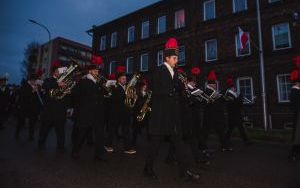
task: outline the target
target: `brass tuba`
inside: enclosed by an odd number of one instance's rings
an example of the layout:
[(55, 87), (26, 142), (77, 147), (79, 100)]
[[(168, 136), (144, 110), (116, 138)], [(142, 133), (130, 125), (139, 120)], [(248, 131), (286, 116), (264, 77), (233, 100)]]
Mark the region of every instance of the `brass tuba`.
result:
[(75, 60), (72, 59), (72, 61), (73, 63), (69, 66), (65, 72), (60, 75), (57, 81), (58, 82), (64, 82), (65, 84), (65, 86), (56, 88), (51, 90), (50, 91), (50, 96), (55, 99), (59, 100), (64, 98), (65, 96), (71, 92), (72, 88), (76, 85), (76, 81), (74, 78), (74, 74), (77, 70), (79, 66), (78, 65)]
[(147, 113), (151, 111), (151, 109), (149, 105), (151, 99), (152, 93), (152, 91), (149, 91), (147, 95), (148, 95), (147, 98), (147, 99), (143, 105), (137, 116), (137, 120), (138, 122), (142, 122), (145, 117)]
[(138, 97), (136, 92), (136, 88), (135, 87), (138, 81), (141, 77), (141, 75), (139, 74), (134, 74), (132, 78), (127, 85), (125, 91), (125, 96), (126, 94), (125, 101), (125, 105), (130, 108), (133, 108), (135, 104)]

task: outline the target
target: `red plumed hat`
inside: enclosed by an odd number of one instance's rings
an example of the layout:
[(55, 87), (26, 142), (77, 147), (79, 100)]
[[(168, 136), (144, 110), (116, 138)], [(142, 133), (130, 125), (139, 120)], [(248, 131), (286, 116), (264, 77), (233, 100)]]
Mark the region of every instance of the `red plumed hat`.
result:
[(215, 82), (217, 79), (216, 75), (214, 70), (213, 70), (209, 72), (207, 79), (209, 83), (215, 83)]
[(233, 77), (231, 76), (229, 76), (226, 81), (227, 86), (230, 87), (234, 86), (234, 84)]
[(183, 68), (177, 68), (177, 72), (180, 73), (184, 73), (185, 72)]
[(179, 49), (177, 40), (175, 38), (172, 38), (168, 39), (168, 40), (165, 45), (164, 55), (167, 57), (170, 56), (178, 56), (179, 54)]
[(53, 72), (57, 69), (61, 67), (61, 64), (59, 60), (54, 60), (51, 65), (51, 71)]
[(45, 72), (41, 69), (38, 69), (36, 73), (37, 77), (40, 78), (44, 73)]
[(300, 79), (300, 71), (295, 69), (295, 70), (292, 71), (290, 75), (290, 80), (294, 82), (299, 81)]
[(108, 75), (108, 80), (116, 80), (116, 77), (114, 73)]
[(103, 60), (101, 56), (97, 55), (92, 55), (91, 59), (91, 63), (95, 65), (99, 66), (103, 64)]
[(191, 74), (196, 76), (200, 74), (201, 73), (201, 69), (198, 67), (193, 67), (191, 70)]
[(300, 69), (300, 56), (296, 56), (293, 60), (297, 68)]
[(125, 73), (126, 69), (126, 67), (124, 66), (117, 66), (116, 68), (116, 72), (119, 73)]

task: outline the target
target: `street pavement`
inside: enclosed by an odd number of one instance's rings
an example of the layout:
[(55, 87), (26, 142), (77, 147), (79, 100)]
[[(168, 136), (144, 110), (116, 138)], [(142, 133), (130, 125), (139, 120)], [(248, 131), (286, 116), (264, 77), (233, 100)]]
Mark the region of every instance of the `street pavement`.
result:
[[(177, 165), (169, 165), (165, 163), (165, 158), (168, 147), (167, 143), (163, 144), (155, 166), (155, 171), (158, 176), (157, 181), (143, 177), (143, 173), (145, 146), (145, 142), (141, 137), (136, 155), (127, 155), (122, 153), (121, 147), (114, 153), (108, 155), (109, 162), (98, 162), (93, 160), (93, 148), (90, 146), (84, 146), (79, 159), (75, 160), (70, 158), (70, 135), (72, 126), (69, 122), (66, 126), (67, 131), (66, 144), (66, 149), (65, 153), (57, 152), (55, 148), (56, 140), (53, 129), (49, 135), (47, 148), (43, 153), (37, 150), (37, 141), (29, 142), (27, 139), (27, 130), (24, 129), (19, 140), (14, 139), (15, 119), (10, 119), (6, 124), (6, 128), (0, 131), (0, 188), (100, 188), (148, 188), (152, 187), (163, 188), (182, 188), (186, 187), (217, 188), (300, 188), (300, 164), (288, 162), (287, 156), (290, 146), (284, 144), (261, 142), (257, 142), (253, 145), (249, 147), (244, 147), (238, 139), (234, 141), (234, 152), (225, 152), (215, 151), (211, 165), (206, 167), (200, 166), (196, 166), (201, 176), (200, 181), (186, 181), (178, 177)], [(217, 149), (217, 145), (212, 140), (211, 149)]]

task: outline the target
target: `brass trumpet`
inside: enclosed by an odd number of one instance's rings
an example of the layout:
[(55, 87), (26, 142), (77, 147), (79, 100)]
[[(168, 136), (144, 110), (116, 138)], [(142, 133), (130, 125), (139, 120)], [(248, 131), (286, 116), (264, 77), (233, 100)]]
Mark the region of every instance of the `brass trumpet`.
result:
[(138, 81), (141, 77), (141, 75), (139, 74), (134, 74), (132, 78), (127, 85), (125, 91), (125, 96), (126, 94), (125, 101), (125, 105), (130, 108), (133, 108), (134, 107), (138, 97), (136, 92), (136, 88), (135, 87)]
[(143, 105), (137, 116), (137, 120), (138, 122), (142, 122), (144, 119), (147, 113), (151, 111), (151, 109), (149, 105), (152, 95), (152, 91), (150, 91), (146, 94), (148, 95), (147, 99)]

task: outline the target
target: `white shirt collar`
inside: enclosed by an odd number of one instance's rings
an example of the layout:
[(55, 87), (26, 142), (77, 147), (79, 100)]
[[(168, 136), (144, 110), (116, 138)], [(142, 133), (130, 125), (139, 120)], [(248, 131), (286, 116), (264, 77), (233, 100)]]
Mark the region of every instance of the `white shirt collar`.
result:
[(123, 88), (124, 92), (126, 88), (125, 89), (125, 84), (124, 86), (119, 83), (118, 84), (119, 86)]
[(236, 98), (238, 97), (238, 96), (237, 92), (236, 92), (231, 89), (226, 90)]
[(97, 81), (91, 74), (87, 74), (86, 77), (88, 79), (94, 82), (95, 83), (97, 83)]
[(174, 77), (174, 70), (170, 65), (165, 62), (164, 63), (165, 67), (166, 66), (170, 73), (172, 78)]
[(299, 90), (300, 90), (300, 87), (298, 85), (294, 85), (292, 88)]

